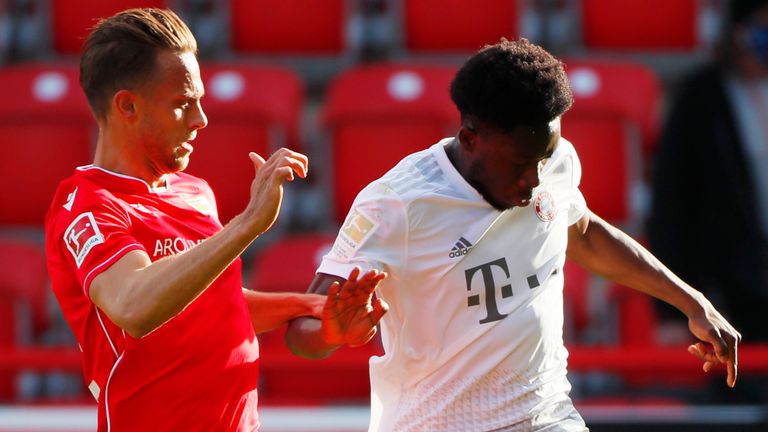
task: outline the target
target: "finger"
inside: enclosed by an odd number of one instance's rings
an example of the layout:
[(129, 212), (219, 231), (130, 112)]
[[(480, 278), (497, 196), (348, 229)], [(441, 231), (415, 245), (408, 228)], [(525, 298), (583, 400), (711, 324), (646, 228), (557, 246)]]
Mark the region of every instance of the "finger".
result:
[(300, 177), (305, 178), (308, 171), (308, 157), (305, 155), (285, 148), (281, 148), (271, 155), (270, 159), (273, 159), (281, 165), (289, 165)]
[(348, 278), (347, 279), (348, 282), (355, 283), (361, 271), (361, 269), (359, 266), (355, 266), (351, 271)]
[(382, 317), (386, 314), (389, 309), (388, 304), (383, 300), (378, 298), (373, 301), (372, 306), (372, 310), (369, 314), (371, 321), (374, 326), (378, 324)]
[(731, 357), (732, 357), (732, 362), (729, 362), (728, 367), (729, 377), (731, 377), (731, 369), (732, 371), (732, 379), (729, 383), (730, 387), (734, 387), (736, 383), (738, 375), (738, 345), (740, 341), (741, 335), (736, 332), (736, 337), (732, 344), (729, 348)]
[(306, 178), (308, 171), (308, 167), (306, 159), (301, 159), (294, 157), (288, 157), (286, 160), (293, 171), (298, 174), (302, 178)]
[(713, 366), (719, 362), (716, 356), (712, 353), (707, 351), (706, 346), (700, 342), (694, 345), (690, 345), (688, 348), (688, 352), (693, 355), (700, 360), (705, 363), (702, 367), (705, 372), (708, 372)]
[(255, 172), (258, 173), (258, 172), (265, 163), (265, 161), (261, 156), (254, 152), (249, 152), (249, 157), (253, 163), (254, 164)]
[(328, 289), (326, 305), (336, 300), (339, 294), (340, 289), (340, 285), (338, 281), (334, 281), (329, 287)]
[(387, 274), (380, 272), (376, 269), (372, 269), (364, 274), (361, 278), (358, 284), (358, 289), (362, 295), (370, 295)]
[(364, 345), (368, 343), (373, 337), (377, 332), (377, 328), (375, 326), (370, 329), (368, 333), (361, 338), (356, 341), (349, 343), (350, 348), (351, 347), (359, 347)]
[(737, 377), (737, 367), (736, 362), (732, 361), (728, 361), (727, 364), (727, 383), (729, 387), (733, 388), (735, 385)]
[(706, 348), (703, 343), (699, 342), (689, 346), (687, 351), (699, 359), (703, 361), (707, 361), (712, 355), (707, 352)]
[(283, 167), (279, 167), (274, 170), (275, 175), (275, 179), (278, 184), (284, 181), (294, 181), (294, 171), (289, 167), (285, 166)]
[(717, 357), (718, 361), (724, 364), (728, 361), (727, 354), (728, 356), (728, 346), (727, 344), (721, 335), (720, 331), (716, 328), (712, 328), (708, 333), (709, 338), (708, 342), (711, 344)]

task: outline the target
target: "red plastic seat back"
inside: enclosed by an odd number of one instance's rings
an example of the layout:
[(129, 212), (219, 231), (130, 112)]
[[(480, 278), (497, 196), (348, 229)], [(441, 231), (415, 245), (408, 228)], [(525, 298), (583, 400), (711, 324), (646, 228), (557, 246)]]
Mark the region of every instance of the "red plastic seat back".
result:
[(78, 84), (78, 72), (75, 66), (29, 65), (0, 69), (0, 87), (4, 92), (4, 97), (0, 99), (0, 182), (14, 187), (7, 187), (3, 195), (3, 211), (0, 215), (0, 224), (13, 225), (41, 226), (58, 182), (72, 174), (75, 167), (90, 163), (94, 138), (95, 124), (84, 96)]
[(442, 138), (456, 133), (459, 125), (459, 114), (449, 96), (449, 86), (455, 72), (453, 67), (387, 64), (350, 69), (337, 78), (331, 85), (324, 112), (325, 125), (329, 129), (333, 155), (333, 186), (336, 221), (342, 221), (355, 197), (362, 188), (389, 170), (401, 159), (408, 154), (425, 149)]
[(126, 9), (144, 7), (167, 8), (167, 0), (53, 0), (51, 5), (52, 35), (54, 49), (60, 53), (72, 54), (79, 53), (85, 38), (91, 29), (97, 22), (99, 18), (106, 18)]
[(344, 0), (230, 0), (230, 6), (232, 46), (235, 50), (241, 52), (272, 54), (304, 53), (313, 54), (340, 54), (345, 48), (345, 33), (346, 9)]
[[(0, 244), (0, 280), (0, 347), (13, 349), (19, 344), (18, 335), (25, 332), (34, 334), (42, 330), (48, 322), (48, 314), (46, 306), (46, 296), (48, 283), (45, 257), (43, 249), (40, 245), (18, 241), (2, 240)], [(6, 400), (15, 396), (15, 374), (7, 371), (0, 371), (0, 400)]]
[(698, 29), (699, 0), (620, 0), (581, 0), (582, 24), (584, 43), (588, 48), (635, 50), (693, 50), (699, 42)]
[(658, 108), (660, 97), (659, 83), (652, 71), (642, 66), (629, 64), (565, 61), (574, 94), (574, 106), (563, 116), (562, 135), (573, 143), (580, 157), (583, 171), (581, 188), (591, 209), (604, 218), (617, 222), (625, 222), (635, 216), (635, 190), (642, 182), (645, 159), (652, 152), (659, 125)]
[(463, 0), (403, 0), (403, 17), (404, 41), (406, 49), (415, 52), (433, 52), (462, 51), (473, 52), (485, 45), (498, 42), (501, 37), (514, 38), (519, 35), (519, 0), (480, 0), (471, 2)]
[(305, 292), (314, 278), (315, 272), (325, 254), (330, 251), (335, 239), (334, 235), (319, 233), (314, 234), (294, 235), (280, 240), (261, 251), (255, 259), (253, 267), (253, 276), (249, 287), (260, 291), (279, 292)]
[(250, 187), (254, 177), (254, 167), (248, 156), (249, 151), (254, 151), (266, 159), (277, 147), (298, 147), (298, 120), (304, 101), (303, 85), (292, 71), (273, 67), (215, 64), (202, 64), (202, 72), (206, 95), (201, 102), (208, 119), (208, 126), (198, 132), (197, 138), (193, 143), (194, 149), (187, 172), (205, 179), (212, 187), (217, 199), (220, 220), (224, 224), (245, 208), (250, 196)]

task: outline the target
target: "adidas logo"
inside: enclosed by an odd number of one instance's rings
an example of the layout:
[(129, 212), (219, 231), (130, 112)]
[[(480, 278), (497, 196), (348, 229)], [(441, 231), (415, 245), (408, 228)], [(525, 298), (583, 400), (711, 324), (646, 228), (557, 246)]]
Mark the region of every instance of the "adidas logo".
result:
[(460, 257), (465, 255), (472, 249), (473, 245), (467, 240), (463, 237), (461, 237), (456, 243), (449, 254), (450, 258)]

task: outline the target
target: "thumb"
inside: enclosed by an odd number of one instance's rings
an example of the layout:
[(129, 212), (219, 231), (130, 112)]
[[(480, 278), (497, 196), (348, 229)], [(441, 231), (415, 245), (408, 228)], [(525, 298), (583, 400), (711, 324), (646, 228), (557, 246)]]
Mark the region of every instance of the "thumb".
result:
[(259, 169), (265, 164), (265, 161), (261, 156), (254, 152), (249, 152), (248, 156), (250, 158), (254, 165), (255, 170), (258, 174)]

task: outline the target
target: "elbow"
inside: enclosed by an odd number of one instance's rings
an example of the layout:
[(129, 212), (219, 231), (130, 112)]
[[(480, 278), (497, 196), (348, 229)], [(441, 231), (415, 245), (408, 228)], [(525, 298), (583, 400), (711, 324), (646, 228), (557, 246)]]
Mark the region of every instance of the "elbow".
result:
[(158, 326), (152, 318), (152, 314), (150, 310), (143, 305), (125, 298), (119, 297), (106, 304), (97, 305), (112, 322), (133, 338), (138, 339), (143, 337), (155, 330)]
[[(290, 323), (284, 337), (286, 345), (292, 353), (298, 356), (309, 359), (321, 359), (329, 357), (334, 349), (322, 349), (321, 345), (323, 345), (319, 331), (320, 325), (320, 321), (313, 318), (297, 318)], [(306, 327), (313, 327), (312, 331)]]

